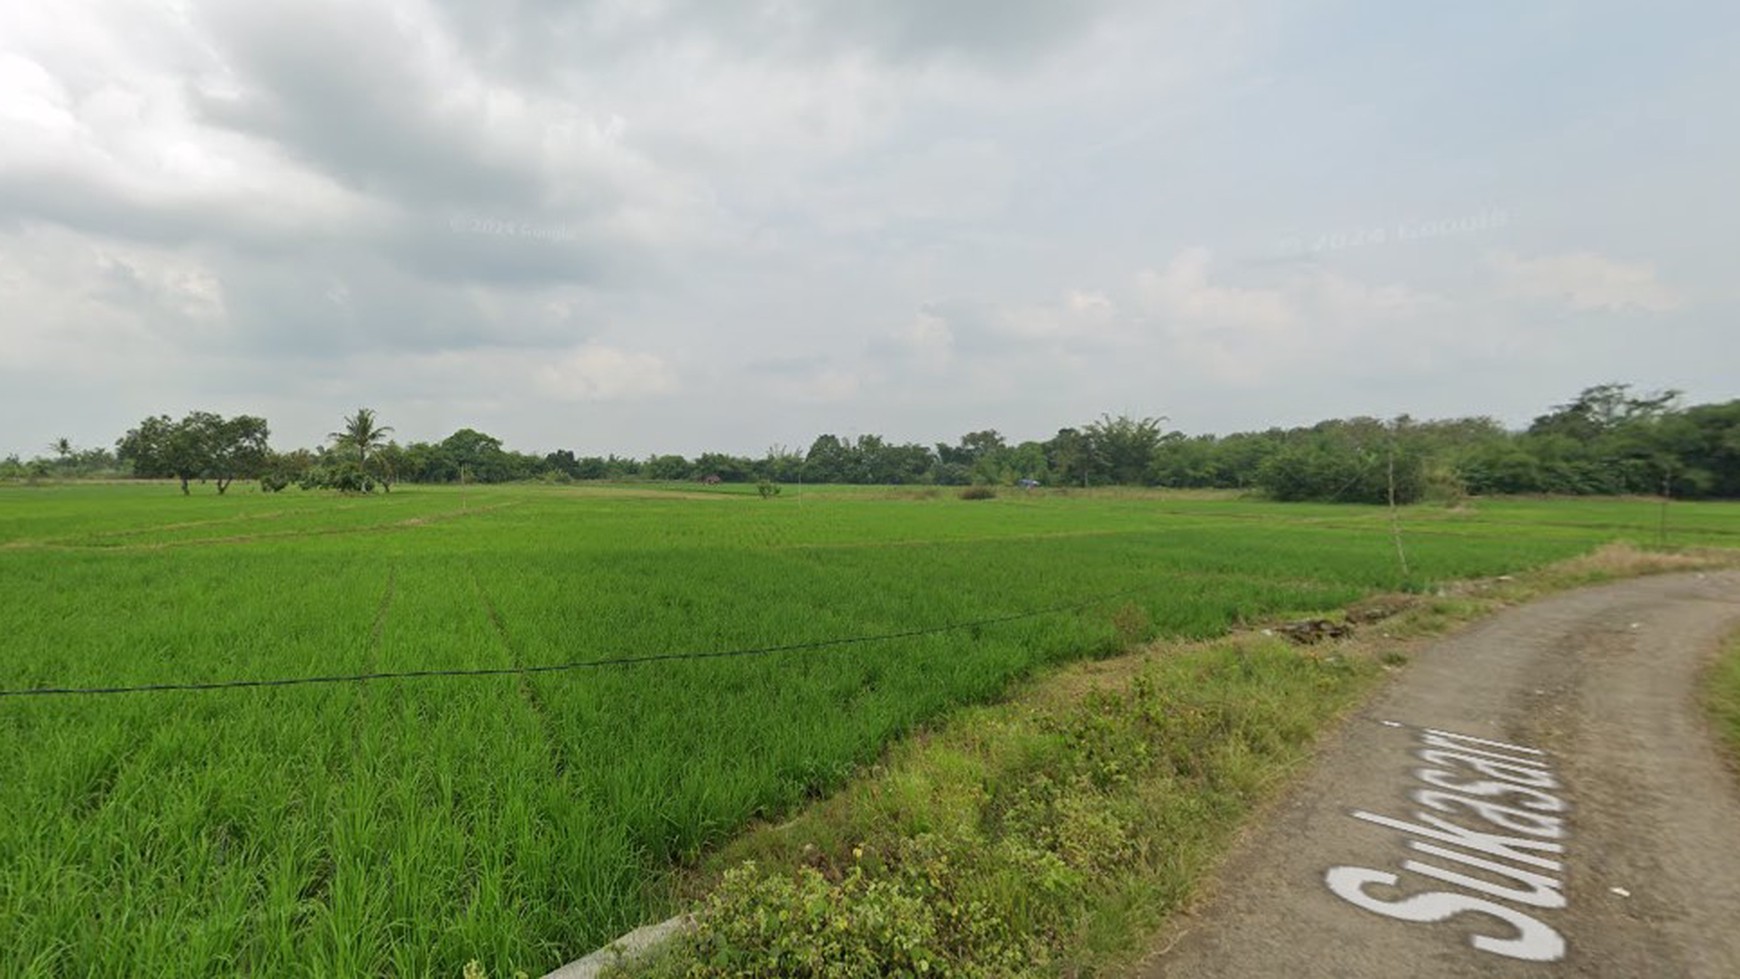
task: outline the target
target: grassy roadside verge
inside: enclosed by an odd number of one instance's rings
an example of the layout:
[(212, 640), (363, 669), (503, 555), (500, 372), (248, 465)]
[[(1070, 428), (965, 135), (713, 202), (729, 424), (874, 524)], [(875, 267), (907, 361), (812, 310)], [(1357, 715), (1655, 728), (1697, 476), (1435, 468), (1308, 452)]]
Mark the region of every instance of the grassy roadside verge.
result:
[[(1371, 693), (1389, 669), (1405, 663), (1413, 645), (1509, 605), (1568, 587), (1644, 573), (1690, 569), (1732, 562), (1732, 553), (1657, 554), (1616, 547), (1511, 579), (1460, 583), (1430, 596), (1382, 596), (1337, 613), (1364, 622), (1352, 638), (1301, 648), (1257, 631), (1206, 642), (1162, 642), (1113, 659), (1073, 664), (1023, 688), (1007, 702), (958, 713), (940, 727), (902, 743), (840, 792), (782, 824), (755, 827), (675, 881), (676, 905), (695, 908), (694, 928), (632, 974), (656, 976), (1085, 975), (1116, 973), (1141, 956), (1165, 916), (1189, 903), (1247, 822), (1309, 757), (1315, 736)], [(1740, 664), (1729, 675), (1740, 694)]]
[(1732, 637), (1710, 672), (1707, 682), (1707, 699), (1719, 735), (1728, 751), (1729, 759), (1736, 771), (1740, 773), (1740, 634)]

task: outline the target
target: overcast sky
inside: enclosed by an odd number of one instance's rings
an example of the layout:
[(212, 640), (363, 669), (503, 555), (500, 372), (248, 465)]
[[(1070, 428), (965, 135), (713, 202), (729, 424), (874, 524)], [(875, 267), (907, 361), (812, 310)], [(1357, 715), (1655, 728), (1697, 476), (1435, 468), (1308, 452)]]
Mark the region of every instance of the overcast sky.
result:
[(145, 415), (201, 409), (265, 415), (279, 447), (316, 444), (359, 404), (374, 407), (403, 441), (475, 426), (524, 451), (752, 453), (829, 432), (932, 441), (991, 426), (1013, 439), (1040, 438), (1104, 412), (1168, 416), (1182, 430), (1221, 432), (1351, 414), (1494, 415), (1514, 425), (1602, 380), (1681, 388), (1698, 401), (1740, 398), (1740, 279), (1733, 267), (1740, 214), (1740, 5), (1727, 3), (954, 0), (238, 2), (0, 4), (0, 453), (42, 454), (53, 437), (105, 446)]

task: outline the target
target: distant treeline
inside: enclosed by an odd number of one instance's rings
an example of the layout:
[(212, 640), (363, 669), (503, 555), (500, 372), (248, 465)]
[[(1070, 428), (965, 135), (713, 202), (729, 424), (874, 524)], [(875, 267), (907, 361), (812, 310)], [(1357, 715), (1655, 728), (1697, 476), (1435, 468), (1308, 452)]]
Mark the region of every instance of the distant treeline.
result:
[(438, 442), (389, 442), (371, 411), (360, 409), (325, 446), (280, 452), (269, 449), (264, 419), (196, 412), (177, 422), (164, 415), (146, 420), (119, 440), (115, 450), (78, 450), (62, 438), (48, 456), (0, 461), (0, 478), (134, 476), (217, 482), (220, 492), (233, 478), (258, 479), (268, 491), (296, 485), (364, 492), (402, 482), (424, 483), (609, 480), (867, 484), (1012, 485), (1027, 479), (1044, 486), (1130, 485), (1257, 490), (1279, 500), (1379, 502), (1496, 494), (1667, 494), (1685, 498), (1740, 497), (1740, 400), (1682, 407), (1678, 391), (1635, 395), (1628, 384), (1605, 384), (1590, 388), (1516, 432), (1487, 417), (1427, 421), (1362, 417), (1324, 421), (1312, 426), (1215, 436), (1167, 430), (1161, 418), (1104, 417), (1087, 425), (1061, 429), (1050, 440), (1010, 443), (995, 430), (971, 432), (952, 444), (893, 443), (873, 434), (848, 439), (822, 434), (804, 451), (775, 447), (759, 458), (716, 453), (635, 457), (580, 455), (566, 449), (539, 455), (510, 451), (494, 436), (465, 428)]

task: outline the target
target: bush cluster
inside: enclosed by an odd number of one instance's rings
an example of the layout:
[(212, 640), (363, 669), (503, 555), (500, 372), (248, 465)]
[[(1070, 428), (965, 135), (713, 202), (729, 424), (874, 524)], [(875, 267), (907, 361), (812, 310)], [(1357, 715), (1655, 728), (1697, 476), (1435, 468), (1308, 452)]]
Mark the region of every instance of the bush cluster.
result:
[(1373, 669), (1337, 658), (1303, 657), (1278, 645), (1230, 646), (1151, 668), (1122, 688), (1092, 692), (1072, 705), (1030, 717), (1020, 751), (995, 764), (949, 754), (948, 772), (924, 770), (897, 784), (927, 784), (930, 790), (916, 797), (889, 789), (899, 800), (873, 795), (868, 806), (899, 814), (859, 827), (870, 838), (839, 857), (809, 847), (801, 864), (785, 871), (748, 861), (728, 871), (695, 914), (695, 928), (631, 975), (692, 979), (719, 977), (1021, 976), (1054, 974), (1093, 903), (1135, 875), (1183, 875), (1184, 853), (1204, 839), (1225, 833), (1271, 782), (1273, 769), (1298, 756), (1325, 714)]
[(302, 473), (298, 484), (303, 490), (328, 489), (346, 493), (372, 493), (377, 484), (376, 478), (355, 462), (347, 462), (311, 467)]

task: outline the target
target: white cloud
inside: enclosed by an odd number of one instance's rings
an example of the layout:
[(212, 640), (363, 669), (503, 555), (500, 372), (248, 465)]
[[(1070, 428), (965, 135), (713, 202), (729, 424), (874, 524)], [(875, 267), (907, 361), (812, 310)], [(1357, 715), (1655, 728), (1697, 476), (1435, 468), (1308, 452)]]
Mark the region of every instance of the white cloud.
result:
[(954, 336), (945, 317), (930, 309), (920, 308), (903, 328), (895, 332), (893, 339), (896, 345), (906, 351), (919, 368), (929, 373), (939, 372), (947, 368), (953, 359), (954, 349)]
[(599, 345), (586, 345), (560, 356), (538, 368), (534, 376), (537, 389), (550, 398), (566, 401), (612, 401), (666, 394), (676, 389), (676, 377), (670, 366), (661, 358), (655, 355)]
[(1073, 290), (1068, 295), (1067, 304), (1071, 310), (1081, 312), (1116, 313), (1116, 305), (1101, 292)]
[(1002, 310), (996, 319), (1000, 332), (1013, 339), (1047, 342), (1054, 346), (1115, 345), (1129, 338), (1130, 326), (1115, 304), (1102, 293), (1073, 289), (1059, 300), (1015, 305)]
[[(197, 118), (188, 96), (223, 71), (207, 42), (186, 19), (92, 3), (76, 3), (52, 17), (34, 15), (32, 5), (14, 5), (0, 17), (0, 176), (37, 189), (39, 213), (76, 223), (97, 203), (159, 213), (206, 209), (221, 218), (212, 224), (244, 229), (250, 237), (306, 234), (349, 224), (380, 211), (369, 199), (344, 189), (322, 173), (289, 160), (270, 142), (212, 127)], [(41, 193), (45, 187), (78, 189), (58, 195)]]
[(111, 376), (192, 366), (189, 346), (207, 352), (231, 339), (225, 287), (214, 268), (177, 250), (90, 240), (57, 230), (32, 227), (22, 233), (0, 237), (0, 307), (11, 312), (5, 324), (5, 342), (0, 344), (0, 366), (23, 370), (76, 368), (81, 373)]
[(387, 403), (422, 402), (444, 405), (462, 404), (485, 405), (492, 411), (514, 404), (552, 404), (590, 402), (628, 402), (665, 396), (679, 387), (679, 372), (660, 354), (597, 342), (588, 342), (561, 349), (547, 350), (498, 347), (411, 354), (395, 360), (391, 371), (383, 373), (379, 359), (371, 355), (353, 356), (322, 379), (332, 395), (351, 390), (365, 391)]
[(835, 402), (847, 400), (859, 394), (863, 386), (863, 378), (858, 374), (848, 370), (830, 368), (819, 372), (800, 387), (800, 395), (808, 400), (827, 402)]
[(1164, 317), (1172, 328), (1187, 331), (1211, 330), (1225, 327), (1268, 334), (1276, 333), (1295, 324), (1298, 317), (1289, 298), (1273, 288), (1239, 287), (1216, 284), (1209, 279), (1213, 256), (1209, 249), (1199, 246), (1186, 249), (1173, 258), (1162, 271), (1145, 270), (1138, 273), (1136, 287), (1139, 296), (1151, 311)]
[(1180, 252), (1161, 270), (1143, 270), (1135, 276), (1135, 292), (1173, 356), (1229, 383), (1255, 384), (1307, 367), (1339, 366), (1395, 354), (1397, 337), (1414, 337), (1416, 351), (1433, 340), (1420, 326), (1422, 317), (1448, 307), (1445, 300), (1398, 283), (1373, 285), (1323, 267), (1309, 266), (1284, 273), (1270, 285), (1234, 285), (1218, 276), (1210, 250), (1193, 246)]
[[(1399, 15), (1385, 40), (1321, 28), (1282, 1), (1003, 0), (724, 4), (679, 0), (491, 5), (469, 0), (312, 1), (296, 5), (73, 0), (0, 6), (0, 414), (80, 419), (68, 432), (8, 431), (21, 452), (63, 433), (94, 445), (149, 410), (267, 410), (287, 445), (317, 438), (362, 397), (423, 438), (474, 423), (528, 449), (552, 438), (606, 440), (619, 451), (669, 445), (756, 450), (770, 438), (807, 441), (811, 424), (872, 431), (892, 417), (914, 438), (989, 426), (1050, 428), (1125, 407), (1168, 413), (1187, 395), (1208, 406), (1199, 424), (1341, 408), (1343, 393), (1406, 373), (1408, 389), (1474, 410), (1540, 409), (1543, 364), (1563, 390), (1615, 376), (1727, 395), (1732, 383), (1708, 349), (1731, 341), (1720, 190), (1736, 165), (1734, 145), (1707, 140), (1694, 155), (1669, 138), (1611, 141), (1612, 126), (1706, 115), (1734, 71), (1713, 57), (1675, 59), (1709, 76), (1648, 83), (1620, 118), (1593, 78), (1669, 78), (1667, 70), (1616, 71), (1568, 32), (1502, 34), (1524, 52), (1565, 44), (1556, 100), (1581, 126), (1460, 110), (1455, 46), (1397, 43), (1439, 36), (1415, 14)], [(1307, 264), (1227, 265), (1230, 244), (1274, 227), (1344, 228), (1453, 211), (1445, 200), (1525, 202), (1483, 231), (1529, 244), (1444, 235), (1324, 252)], [(1685, 310), (1694, 294), (1705, 307), (1672, 318), (1673, 344), (1609, 312)], [(1471, 392), (1461, 372), (1499, 364), (1517, 377), (1503, 393)], [(1536, 83), (1521, 55), (1494, 59), (1493, 91)], [(1417, 86), (1379, 84), (1406, 50), (1423, 51)], [(1445, 17), (1484, 37), (1492, 15), (1460, 7)], [(1660, 268), (1611, 259), (1616, 248), (1651, 256)], [(1477, 248), (1512, 247), (1482, 266)], [(1579, 159), (1573, 174), (1541, 161)]]
[(1000, 148), (985, 140), (948, 140), (906, 155), (873, 161), (863, 172), (817, 192), (806, 202), (821, 226), (831, 232), (866, 233), (923, 222), (987, 220), (1006, 206), (1014, 184), (1015, 165)]
[(1629, 263), (1588, 251), (1580, 251), (1525, 259), (1511, 252), (1496, 252), (1488, 258), (1498, 276), (1502, 287), (1511, 296), (1559, 301), (1573, 309), (1611, 311), (1636, 310), (1656, 312), (1671, 311), (1682, 307), (1685, 301), (1679, 292), (1661, 281), (1652, 265), (1644, 263)]

